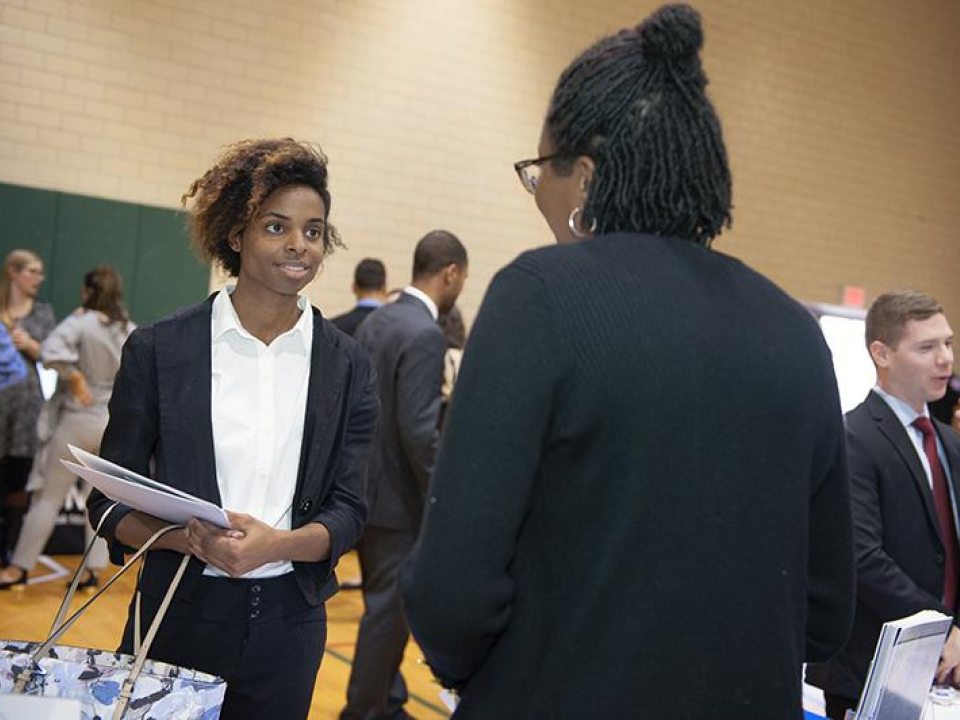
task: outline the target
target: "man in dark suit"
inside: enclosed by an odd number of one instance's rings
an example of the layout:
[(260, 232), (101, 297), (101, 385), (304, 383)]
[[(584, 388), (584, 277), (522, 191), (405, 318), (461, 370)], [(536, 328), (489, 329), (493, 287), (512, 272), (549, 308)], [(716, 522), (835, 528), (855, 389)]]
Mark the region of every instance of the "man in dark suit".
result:
[(383, 304), (386, 299), (386, 272), (384, 264), (379, 259), (365, 258), (358, 263), (355, 269), (352, 290), (358, 300), (356, 306), (348, 312), (332, 318), (332, 322), (341, 330), (349, 335), (354, 336), (359, 325), (368, 315)]
[[(857, 601), (854, 628), (846, 646), (832, 661), (809, 667), (807, 680), (825, 690), (828, 717), (842, 720), (845, 710), (856, 706), (883, 623), (929, 608), (956, 617), (958, 580), (960, 573), (955, 511), (960, 480), (960, 439), (950, 427), (930, 417), (926, 404), (943, 396), (953, 368), (953, 334), (940, 305), (932, 297), (912, 290), (883, 294), (873, 303), (866, 318), (866, 342), (877, 371), (877, 384), (862, 404), (845, 416), (857, 565)], [(955, 620), (947, 639), (937, 671), (937, 682), (960, 683), (960, 631)]]
[(366, 720), (410, 717), (403, 708), (408, 695), (399, 669), (410, 632), (403, 614), (397, 579), (398, 569), (411, 550), (420, 528), (424, 504), (437, 447), (442, 378), (446, 339), (437, 322), (438, 314), (449, 312), (460, 293), (467, 275), (467, 252), (454, 234), (440, 230), (424, 235), (415, 249), (412, 284), (395, 301), (371, 313), (357, 332), (356, 339), (370, 354), (377, 374), (382, 413), (371, 459), (367, 497), (370, 510), (368, 523), (357, 546), (362, 576), (365, 611), (361, 622), (342, 720)]

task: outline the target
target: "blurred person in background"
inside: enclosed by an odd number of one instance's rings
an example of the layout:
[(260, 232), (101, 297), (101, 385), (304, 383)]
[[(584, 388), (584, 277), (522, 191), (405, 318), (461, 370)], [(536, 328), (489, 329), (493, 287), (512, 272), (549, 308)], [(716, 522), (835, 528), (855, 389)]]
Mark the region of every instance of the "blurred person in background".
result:
[(857, 707), (883, 624), (928, 609), (953, 617), (953, 624), (945, 640), (934, 679), (938, 684), (960, 686), (960, 547), (954, 510), (960, 497), (960, 438), (948, 425), (931, 416), (928, 406), (948, 391), (954, 364), (954, 333), (938, 300), (915, 290), (898, 290), (881, 294), (870, 306), (865, 321), (865, 344), (876, 369), (877, 382), (862, 403), (844, 416), (856, 554), (856, 607), (853, 629), (843, 650), (828, 662), (811, 664), (807, 669), (807, 682), (824, 690), (826, 713), (830, 719), (843, 720), (847, 711)]
[(12, 384), (23, 381), (26, 377), (27, 367), (20, 353), (16, 348), (5, 325), (0, 322), (0, 389)]
[(448, 343), (444, 358), (442, 390), (442, 401), (439, 424), (442, 429), (450, 403), (451, 403), (456, 380), (462, 360), (463, 350), (466, 343), (466, 331), (462, 313), (455, 304), (448, 312), (440, 315), (438, 322)]
[(386, 268), (379, 259), (365, 258), (358, 263), (355, 269), (352, 291), (357, 299), (356, 305), (351, 311), (332, 318), (331, 322), (344, 332), (352, 336), (356, 333), (357, 327), (371, 312), (386, 302)]
[(375, 310), (359, 327), (356, 340), (368, 352), (375, 368), (382, 411), (372, 450), (367, 488), (369, 519), (357, 547), (362, 577), (364, 612), (360, 624), (342, 720), (400, 719), (409, 717), (405, 707), (409, 695), (400, 668), (409, 633), (403, 613), (397, 572), (411, 550), (419, 529), (438, 442), (443, 366), (447, 342), (437, 318), (450, 311), (462, 290), (468, 273), (467, 251), (458, 238), (447, 230), (435, 230), (422, 237), (414, 251), (412, 280), (395, 301)]
[(41, 344), (53, 329), (56, 323), (52, 306), (36, 299), (45, 277), (43, 261), (36, 253), (23, 249), (15, 249), (6, 256), (0, 276), (0, 321), (6, 328), (14, 346), (20, 353), (27, 367), (26, 378), (0, 389), (0, 524), (0, 565), (7, 566), (18, 536), (28, 497), (25, 489), (37, 447), (36, 424), (44, 401), (36, 365), (40, 358)]
[[(97, 455), (108, 416), (107, 409), (124, 342), (134, 327), (123, 301), (122, 279), (109, 265), (103, 265), (85, 273), (81, 289), (81, 307), (54, 328), (42, 345), (41, 358), (45, 367), (57, 370), (59, 379), (57, 391), (43, 409), (38, 429), (41, 441), (46, 440), (36, 457), (28, 488), (31, 493), (30, 505), (10, 565), (0, 572), (0, 589), (26, 585), (27, 578), (52, 533), (67, 494), (76, 482), (76, 477), (59, 462), (61, 458), (72, 459), (68, 444)], [(89, 568), (79, 584), (83, 588), (97, 585), (96, 572), (106, 566), (107, 554), (105, 541), (99, 540), (89, 558)], [(87, 542), (93, 537), (92, 528), (86, 525)], [(84, 498), (91, 489), (84, 482)]]

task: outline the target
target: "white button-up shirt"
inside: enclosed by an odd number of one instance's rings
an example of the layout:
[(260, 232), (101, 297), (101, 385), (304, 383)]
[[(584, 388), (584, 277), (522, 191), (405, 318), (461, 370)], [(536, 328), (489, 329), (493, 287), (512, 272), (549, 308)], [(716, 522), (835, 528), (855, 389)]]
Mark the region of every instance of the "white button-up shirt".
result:
[[(249, 514), (278, 529), (289, 530), (302, 444), (313, 335), (313, 318), (307, 298), (299, 297), (300, 317), (295, 326), (266, 345), (243, 328), (230, 297), (233, 286), (220, 291), (213, 303), (211, 328), (212, 340), (211, 412), (217, 481), (223, 506), (227, 510)], [(276, 576), (293, 571), (292, 563), (284, 561), (264, 565), (246, 574), (247, 578)], [(222, 571), (208, 565), (204, 574), (225, 575)]]

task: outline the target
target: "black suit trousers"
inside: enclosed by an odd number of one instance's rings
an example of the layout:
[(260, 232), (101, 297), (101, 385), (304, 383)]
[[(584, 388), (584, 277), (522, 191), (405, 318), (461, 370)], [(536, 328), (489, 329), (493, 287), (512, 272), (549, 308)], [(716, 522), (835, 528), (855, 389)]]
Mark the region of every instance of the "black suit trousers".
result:
[(347, 704), (341, 715), (341, 720), (378, 720), (407, 717), (403, 707), (408, 698), (405, 683), (399, 670), (409, 637), (409, 630), (403, 609), (398, 580), (399, 569), (412, 550), (417, 535), (415, 530), (396, 530), (369, 526), (365, 529), (357, 548), (361, 569), (365, 612), (361, 619), (353, 665), (347, 691)]
[[(175, 596), (150, 650), (149, 658), (214, 674), (227, 681), (226, 695), (220, 718), (224, 720), (249, 720), (253, 718), (269, 718), (273, 720), (305, 720), (308, 715), (316, 677), (323, 654), (326, 632), (325, 608), (306, 605), (292, 572), (280, 577), (250, 580), (204, 576), (189, 599)], [(163, 598), (143, 595), (141, 609), (141, 631), (145, 633)], [(134, 600), (131, 604), (120, 652), (132, 653)]]

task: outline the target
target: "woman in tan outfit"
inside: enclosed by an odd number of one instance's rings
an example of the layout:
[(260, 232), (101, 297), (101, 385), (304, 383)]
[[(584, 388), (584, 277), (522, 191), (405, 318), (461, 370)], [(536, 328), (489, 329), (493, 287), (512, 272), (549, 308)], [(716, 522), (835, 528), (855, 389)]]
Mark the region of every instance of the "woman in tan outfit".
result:
[[(47, 443), (38, 456), (29, 486), (35, 490), (10, 566), (0, 572), (0, 589), (26, 585), (28, 573), (33, 567), (51, 534), (65, 498), (77, 478), (59, 463), (61, 458), (71, 458), (68, 443), (93, 453), (99, 453), (100, 441), (108, 418), (107, 407), (119, 363), (122, 345), (134, 327), (123, 304), (121, 278), (112, 267), (103, 265), (85, 274), (81, 292), (82, 306), (56, 327), (43, 344), (41, 358), (46, 367), (57, 370), (60, 380), (57, 392), (47, 408)], [(105, 544), (100, 541), (90, 557), (90, 571), (81, 584), (88, 587), (97, 584), (96, 570), (104, 568), (107, 560)], [(93, 531), (87, 527), (88, 542)]]

